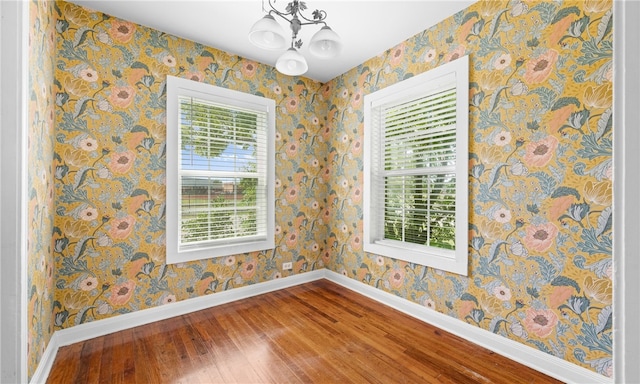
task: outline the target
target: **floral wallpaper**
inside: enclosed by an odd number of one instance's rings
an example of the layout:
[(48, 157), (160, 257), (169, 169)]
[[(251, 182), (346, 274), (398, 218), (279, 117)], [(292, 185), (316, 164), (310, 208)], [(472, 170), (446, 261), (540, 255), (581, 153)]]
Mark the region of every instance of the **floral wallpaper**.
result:
[[(466, 322), (605, 375), (612, 376), (612, 23), (612, 1), (510, 1), (481, 1), (327, 83), (278, 75), (274, 68), (62, 1), (30, 3), (32, 29), (30, 37), (29, 225), (34, 229), (29, 237), (29, 377), (33, 374), (53, 331), (122, 314), (325, 267)], [(362, 223), (363, 95), (466, 54), (470, 55), (470, 214), (469, 231), (470, 275), (465, 277), (362, 252)], [(165, 78), (169, 74), (273, 98), (277, 102), (276, 209), (276, 249), (268, 251), (174, 265), (165, 265)], [(294, 272), (280, 270), (281, 262), (294, 262)]]
[[(432, 27), (324, 85), (322, 91), (330, 95), (327, 126), (329, 145), (327, 170), (331, 175), (328, 180), (329, 268), (357, 280), (607, 376), (612, 376), (612, 2), (595, 0), (577, 1), (491, 1), (479, 2)], [(363, 96), (464, 55), (470, 55), (470, 183), (469, 231), (470, 275), (466, 277), (362, 252)]]
[[(57, 2), (55, 11), (57, 43), (55, 82), (56, 126), (54, 155), (56, 202), (53, 250), (56, 262), (54, 324), (56, 330), (114, 316), (321, 268), (325, 261), (321, 256), (326, 247), (325, 182), (331, 176), (325, 170), (328, 135), (324, 132), (326, 111), (320, 84), (309, 80), (281, 76), (273, 68), (65, 2)], [(268, 251), (173, 265), (165, 265), (166, 78), (168, 74), (276, 99), (277, 104), (276, 207), (276, 249)], [(281, 271), (281, 263), (294, 262), (294, 271)]]
[(28, 206), (27, 229), (27, 325), (27, 359), (28, 377), (31, 378), (48, 344), (53, 332), (52, 310), (54, 298), (54, 263), (51, 250), (51, 236), (54, 220), (54, 183), (52, 164), (54, 141), (54, 118), (53, 89), (55, 46), (55, 19), (53, 13), (53, 2), (38, 1), (29, 4), (29, 23), (30, 27), (29, 40), (28, 116), (27, 149), (28, 172), (27, 201)]

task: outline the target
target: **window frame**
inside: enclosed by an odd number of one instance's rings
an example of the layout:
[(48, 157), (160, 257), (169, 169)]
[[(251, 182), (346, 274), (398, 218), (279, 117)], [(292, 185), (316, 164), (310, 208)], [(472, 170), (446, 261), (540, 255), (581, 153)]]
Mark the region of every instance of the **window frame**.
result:
[[(364, 167), (363, 218), (364, 222), (363, 251), (467, 276), (468, 272), (469, 247), (468, 240), (468, 204), (469, 111), (468, 101), (469, 83), (469, 57), (465, 56), (441, 66), (394, 84), (364, 96)], [(380, 175), (384, 168), (384, 141), (380, 135), (384, 135), (384, 125), (375, 123), (375, 111), (378, 107), (396, 105), (432, 94), (449, 82), (451, 76), (455, 76), (456, 112), (456, 156), (455, 175), (456, 179), (455, 212), (455, 251), (426, 245), (415, 244), (394, 240), (384, 239), (384, 207), (385, 191), (384, 180)], [(380, 147), (372, 148), (377, 143)]]
[[(166, 264), (172, 264), (221, 257), (271, 249), (275, 247), (275, 191), (273, 187), (275, 178), (275, 101), (267, 98), (182, 78), (167, 75), (167, 133), (166, 148), (167, 152), (166, 169)], [(180, 219), (181, 199), (180, 167), (181, 153), (181, 131), (179, 122), (180, 108), (179, 100), (181, 96), (193, 97), (205, 101), (258, 112), (266, 112), (266, 141), (263, 146), (259, 146), (256, 151), (266, 151), (267, 162), (265, 179), (266, 197), (266, 209), (265, 222), (261, 224), (266, 231), (266, 236), (247, 237), (244, 241), (219, 239), (190, 245), (181, 245), (181, 226)], [(238, 174), (244, 173), (237, 170)]]

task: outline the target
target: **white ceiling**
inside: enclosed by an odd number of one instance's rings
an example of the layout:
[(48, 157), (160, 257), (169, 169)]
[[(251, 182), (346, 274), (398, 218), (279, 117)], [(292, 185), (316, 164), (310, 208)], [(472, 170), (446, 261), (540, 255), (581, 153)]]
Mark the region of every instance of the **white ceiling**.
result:
[[(472, 4), (476, 0), (355, 1), (317, 0), (306, 0), (308, 8), (304, 14), (311, 18), (311, 12), (316, 9), (326, 10), (327, 14), (326, 22), (342, 38), (343, 48), (337, 59), (325, 60), (315, 58), (306, 50), (310, 37), (321, 27), (312, 25), (304, 26), (299, 35), (304, 44), (301, 51), (309, 63), (309, 69), (304, 76), (324, 83), (338, 76)], [(261, 0), (181, 0), (137, 0), (133, 1), (111, 0), (71, 0), (71, 2), (130, 21), (272, 66), (282, 52), (267, 51), (254, 46), (249, 41), (247, 35), (253, 23), (264, 15)], [(274, 0), (275, 7), (279, 10), (284, 10), (289, 0)], [(288, 30), (283, 20), (277, 18), (281, 25)]]

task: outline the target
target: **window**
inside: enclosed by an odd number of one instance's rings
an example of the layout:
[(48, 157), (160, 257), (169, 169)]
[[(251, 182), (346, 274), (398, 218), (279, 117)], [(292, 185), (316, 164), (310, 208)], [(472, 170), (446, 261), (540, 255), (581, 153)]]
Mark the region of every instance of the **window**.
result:
[(468, 269), (468, 56), (457, 60), (365, 96), (364, 217), (364, 251), (465, 275)]
[(168, 76), (167, 81), (167, 264), (231, 255), (274, 248), (274, 192), (273, 188), (275, 152), (275, 101), (265, 98), (189, 80)]

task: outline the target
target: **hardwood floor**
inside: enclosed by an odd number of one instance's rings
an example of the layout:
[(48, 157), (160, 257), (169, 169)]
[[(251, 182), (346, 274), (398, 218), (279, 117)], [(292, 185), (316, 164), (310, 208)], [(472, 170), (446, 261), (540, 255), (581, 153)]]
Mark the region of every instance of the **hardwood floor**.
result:
[(134, 328), (60, 348), (48, 379), (49, 383), (421, 383), (559, 383), (556, 380), (326, 280), (309, 283)]

